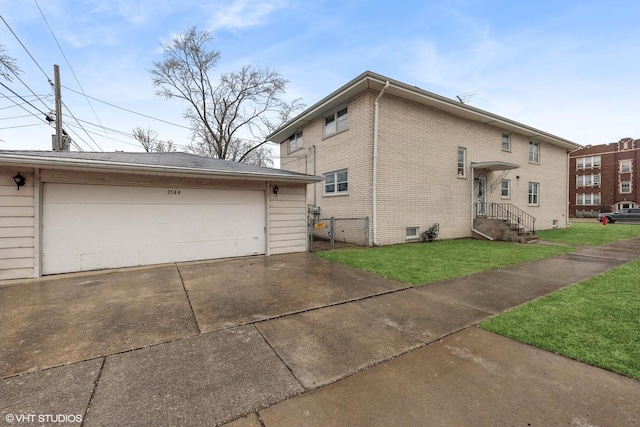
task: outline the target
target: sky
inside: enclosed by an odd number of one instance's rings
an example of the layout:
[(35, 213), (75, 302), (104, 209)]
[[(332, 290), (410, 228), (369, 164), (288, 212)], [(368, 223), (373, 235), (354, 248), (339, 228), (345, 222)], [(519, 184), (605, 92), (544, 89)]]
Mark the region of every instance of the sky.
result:
[(193, 26), (213, 33), (212, 48), (222, 53), (216, 72), (236, 71), (245, 65), (274, 68), (288, 81), (286, 99), (301, 98), (308, 107), (367, 70), (450, 98), (471, 93), (468, 104), (583, 145), (615, 142), (625, 137), (640, 138), (640, 3), (636, 0), (539, 0), (503, 1), (460, 0), (354, 1), (239, 0), (0, 0), (0, 43), (21, 69), (20, 80), (0, 84), (0, 150), (49, 150), (55, 128), (45, 122), (43, 114), (53, 110), (53, 65), (60, 65), (64, 127), (82, 151), (143, 151), (130, 134), (135, 127), (151, 128), (183, 150), (191, 140), (182, 102), (156, 97), (150, 74), (154, 62), (162, 60), (162, 44)]

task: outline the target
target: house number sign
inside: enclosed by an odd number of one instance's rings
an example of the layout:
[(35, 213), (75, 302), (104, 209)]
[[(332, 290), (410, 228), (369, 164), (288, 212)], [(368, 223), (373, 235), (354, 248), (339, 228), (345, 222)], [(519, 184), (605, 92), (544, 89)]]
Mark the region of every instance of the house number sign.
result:
[(176, 190), (171, 189), (167, 190), (168, 193), (166, 194), (171, 195), (180, 195), (181, 191), (182, 190)]

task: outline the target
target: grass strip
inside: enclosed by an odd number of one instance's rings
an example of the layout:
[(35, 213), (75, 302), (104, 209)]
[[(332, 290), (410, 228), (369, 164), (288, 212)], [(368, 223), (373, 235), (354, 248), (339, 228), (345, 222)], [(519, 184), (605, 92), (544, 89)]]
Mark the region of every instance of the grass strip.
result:
[(487, 320), (480, 324), (481, 328), (595, 366), (600, 367), (636, 379), (640, 379), (640, 260), (614, 269), (566, 289), (557, 292)]
[(578, 245), (597, 246), (615, 242), (621, 240), (640, 237), (640, 224), (621, 224), (617, 223), (604, 226), (597, 222), (591, 223), (572, 223), (570, 227), (564, 229), (546, 230), (538, 231), (537, 234), (542, 240), (550, 241), (572, 245)]
[(341, 263), (411, 285), (423, 285), (461, 276), (550, 257), (572, 251), (573, 247), (563, 246), (531, 245), (469, 239), (459, 239), (422, 243), (316, 252), (320, 257)]

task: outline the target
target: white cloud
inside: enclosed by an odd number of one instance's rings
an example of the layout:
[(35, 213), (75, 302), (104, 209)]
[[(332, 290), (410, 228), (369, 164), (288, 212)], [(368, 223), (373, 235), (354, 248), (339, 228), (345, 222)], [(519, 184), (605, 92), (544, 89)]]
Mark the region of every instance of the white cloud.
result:
[(279, 0), (233, 0), (232, 2), (222, 7), (215, 13), (211, 23), (211, 30), (226, 29), (232, 30), (266, 24), (269, 16), (275, 11), (284, 7), (286, 2)]

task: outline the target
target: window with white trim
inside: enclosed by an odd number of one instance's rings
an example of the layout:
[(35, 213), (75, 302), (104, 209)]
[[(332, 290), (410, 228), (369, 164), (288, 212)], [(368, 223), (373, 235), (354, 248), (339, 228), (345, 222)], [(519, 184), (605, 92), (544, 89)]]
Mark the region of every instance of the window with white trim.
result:
[(589, 175), (580, 175), (576, 176), (576, 187), (595, 186), (599, 186), (600, 184), (600, 179), (601, 175), (599, 174), (593, 174)]
[(600, 194), (598, 193), (592, 193), (590, 194), (577, 194), (576, 197), (576, 205), (600, 205)]
[(504, 178), (501, 182), (501, 198), (510, 198), (510, 180)]
[(623, 209), (627, 209), (631, 208), (631, 209), (636, 207), (636, 204), (633, 202), (620, 202), (615, 206), (617, 206), (617, 210)]
[(630, 173), (632, 170), (632, 164), (631, 160), (621, 160), (620, 163), (620, 173)]
[(299, 131), (289, 137), (287, 142), (288, 144), (288, 153), (290, 153), (298, 150), (303, 148), (303, 131)]
[(529, 160), (528, 158), (529, 163), (532, 163), (539, 164), (540, 148), (539, 142), (531, 140), (529, 142)]
[(419, 227), (407, 227), (406, 230), (406, 240), (418, 239), (419, 237)]
[(601, 156), (589, 156), (591, 157), (586, 157), (576, 158), (576, 168), (578, 169), (593, 168), (599, 168), (601, 165)]
[(460, 178), (465, 178), (466, 176), (466, 148), (462, 147), (458, 147), (457, 152), (457, 176)]
[(631, 182), (629, 181), (624, 181), (620, 182), (620, 193), (631, 193)]
[(502, 143), (501, 141), (502, 147), (502, 151), (506, 151), (510, 152), (511, 150), (511, 142), (510, 133), (506, 132), (502, 132)]
[(327, 195), (343, 194), (347, 194), (348, 190), (348, 170), (341, 170), (339, 171), (331, 172), (324, 175), (325, 179), (324, 184), (324, 194)]
[(348, 113), (347, 106), (324, 117), (324, 136), (326, 137), (343, 131), (348, 129)]
[(532, 206), (539, 206), (540, 184), (535, 182), (529, 182), (528, 189), (528, 204)]

